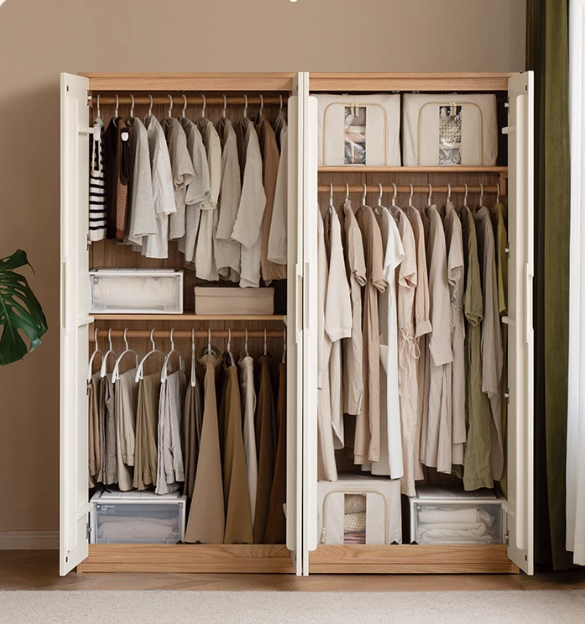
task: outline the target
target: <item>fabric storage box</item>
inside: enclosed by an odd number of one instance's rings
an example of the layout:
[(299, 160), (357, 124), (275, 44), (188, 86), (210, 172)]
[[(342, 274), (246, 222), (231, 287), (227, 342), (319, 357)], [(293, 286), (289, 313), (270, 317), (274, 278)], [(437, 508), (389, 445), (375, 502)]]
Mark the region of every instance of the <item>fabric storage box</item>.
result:
[(505, 499), (499, 497), (490, 490), (479, 490), (475, 492), (467, 492), (457, 489), (422, 486), (417, 488), (417, 496), (410, 499), (410, 519), (411, 541), (420, 544), (501, 544), (505, 542), (506, 524)]
[(274, 314), (274, 288), (250, 288), (228, 287), (195, 287), (195, 313), (203, 315), (240, 315), (247, 314), (270, 315)]
[(171, 269), (97, 269), (90, 272), (90, 313), (125, 313), (144, 314), (156, 312), (168, 314), (181, 314), (183, 310), (183, 271)]
[(91, 523), (91, 544), (139, 544), (179, 543), (184, 540), (186, 512), (186, 498), (179, 491), (161, 496), (146, 491), (112, 492), (97, 492), (92, 498)]
[(496, 103), (496, 97), (492, 94), (405, 94), (403, 101), (403, 158), (405, 166), (434, 166), (445, 165), (490, 166), (496, 165), (498, 150), (498, 129)]
[(399, 480), (379, 479), (357, 475), (340, 475), (337, 482), (318, 482), (318, 516), (320, 544), (389, 544), (402, 542), (401, 486)]
[(352, 95), (318, 94), (318, 118), (319, 164), (334, 166), (346, 165), (401, 166), (400, 148), (400, 95), (390, 94)]

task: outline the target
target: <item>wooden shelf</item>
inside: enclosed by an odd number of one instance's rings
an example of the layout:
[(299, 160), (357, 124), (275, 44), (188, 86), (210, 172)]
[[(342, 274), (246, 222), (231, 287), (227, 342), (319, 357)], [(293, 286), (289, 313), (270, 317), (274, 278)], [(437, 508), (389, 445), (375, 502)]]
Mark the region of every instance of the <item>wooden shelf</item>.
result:
[(182, 314), (90, 314), (97, 321), (157, 321), (180, 322), (205, 321), (255, 321), (278, 322), (284, 322), (286, 315), (200, 315), (188, 313)]
[(508, 173), (508, 166), (490, 166), (486, 167), (462, 166), (436, 166), (426, 167), (422, 166), (410, 167), (382, 166), (352, 165), (345, 165), (341, 166), (318, 166), (318, 173), (361, 173), (365, 174), (372, 173), (440, 173), (442, 174), (459, 173), (495, 174), (507, 177)]

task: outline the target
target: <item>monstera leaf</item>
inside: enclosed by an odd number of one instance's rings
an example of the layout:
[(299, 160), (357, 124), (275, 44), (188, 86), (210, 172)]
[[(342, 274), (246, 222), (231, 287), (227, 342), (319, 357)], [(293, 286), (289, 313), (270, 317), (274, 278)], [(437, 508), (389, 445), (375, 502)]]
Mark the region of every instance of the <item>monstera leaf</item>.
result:
[[(28, 261), (26, 254), (23, 250), (17, 250), (13, 255), (0, 260), (0, 327), (2, 331), (0, 341), (0, 365), (7, 365), (23, 358), (30, 351), (34, 350), (41, 343), (41, 338), (47, 330), (47, 322), (40, 304), (34, 295), (25, 277), (14, 270), (27, 265), (32, 267)], [(22, 334), (26, 335), (30, 343), (28, 348)]]

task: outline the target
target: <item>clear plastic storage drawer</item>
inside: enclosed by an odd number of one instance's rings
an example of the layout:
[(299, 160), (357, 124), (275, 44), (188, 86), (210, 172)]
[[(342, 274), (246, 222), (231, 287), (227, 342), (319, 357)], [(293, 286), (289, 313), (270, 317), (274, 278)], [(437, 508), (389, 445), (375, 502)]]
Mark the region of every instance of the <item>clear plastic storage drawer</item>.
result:
[(501, 544), (505, 542), (506, 526), (506, 516), (503, 506), (505, 499), (499, 498), (489, 490), (483, 490), (476, 492), (465, 492), (453, 489), (417, 487), (417, 497), (410, 499), (410, 512), (411, 542), (422, 544)]
[(183, 271), (168, 269), (97, 269), (90, 272), (90, 313), (145, 313), (172, 313), (181, 314), (183, 310)]
[(99, 492), (92, 498), (93, 508), (91, 512), (91, 544), (170, 544), (182, 542), (184, 538), (186, 498), (177, 493), (162, 496), (158, 496), (152, 493), (136, 492), (112, 493)]

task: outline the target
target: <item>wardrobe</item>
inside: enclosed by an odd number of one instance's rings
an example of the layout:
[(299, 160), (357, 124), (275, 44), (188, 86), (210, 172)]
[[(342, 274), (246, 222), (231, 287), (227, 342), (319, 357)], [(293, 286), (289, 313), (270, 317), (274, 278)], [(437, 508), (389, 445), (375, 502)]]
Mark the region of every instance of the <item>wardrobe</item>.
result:
[[(534, 261), (533, 238), (533, 74), (480, 73), (450, 74), (297, 73), (157, 74), (61, 74), (61, 230), (60, 407), (60, 572), (105, 572), (321, 573), (533, 573), (533, 378), (534, 336), (532, 324)], [(325, 202), (331, 188), (340, 202), (347, 192), (361, 199), (362, 193), (391, 192), (395, 184), (400, 198), (414, 190), (415, 201), (425, 201), (430, 185), (435, 196), (469, 193), (470, 203), (479, 200), (480, 193), (498, 195), (508, 206), (509, 269), (508, 282), (508, 372), (504, 387), (508, 403), (507, 456), (506, 545), (319, 545), (317, 498), (317, 215), (319, 199)], [(244, 328), (259, 336), (266, 329), (268, 348), (280, 355), (286, 335), (287, 387), (287, 440), (286, 545), (242, 544), (89, 544), (88, 413), (87, 364), (95, 336), (123, 335), (146, 341), (153, 328), (158, 341), (168, 344), (168, 332), (173, 328), (176, 337), (191, 338), (193, 328), (201, 341), (211, 329), (219, 346), (231, 333), (241, 341)], [(194, 276), (185, 270), (183, 314), (90, 314), (90, 270), (98, 268), (184, 268), (178, 252), (172, 244), (166, 260), (149, 260), (110, 240), (89, 241), (89, 151), (98, 94), (103, 117), (114, 115), (114, 106), (135, 106), (136, 116), (144, 116), (154, 101), (154, 113), (165, 116), (170, 94), (180, 108), (183, 94), (195, 119), (203, 105), (214, 123), (226, 109), (228, 118), (239, 119), (246, 104), (252, 115), (261, 103), (269, 117), (285, 106), (288, 125), (288, 223), (287, 278), (277, 294), (278, 307), (273, 315), (194, 315)], [(315, 93), (412, 93), (495, 93), (499, 103), (500, 154), (497, 166), (469, 166), (397, 167), (358, 165), (318, 166), (318, 113)]]

